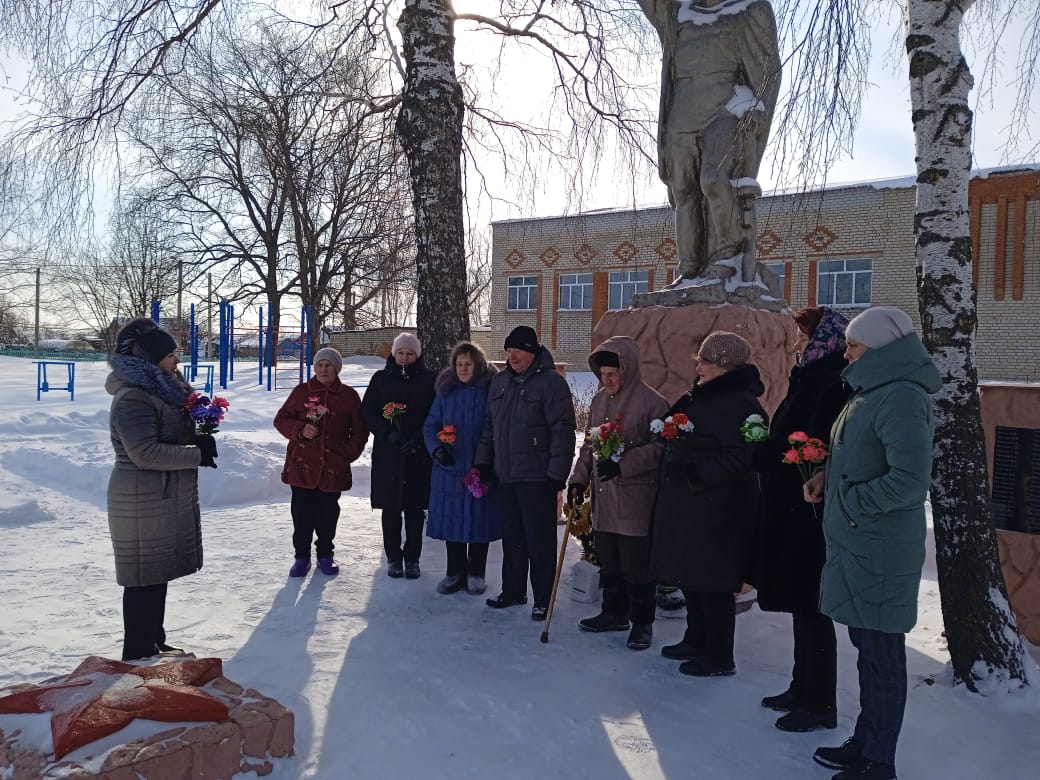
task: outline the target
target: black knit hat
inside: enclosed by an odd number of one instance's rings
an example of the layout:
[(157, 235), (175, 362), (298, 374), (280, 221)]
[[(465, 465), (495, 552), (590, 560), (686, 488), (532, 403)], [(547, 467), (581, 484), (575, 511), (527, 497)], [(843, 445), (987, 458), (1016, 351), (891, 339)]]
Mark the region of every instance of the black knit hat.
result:
[(597, 368), (608, 367), (620, 368), (620, 359), (618, 354), (611, 351), (604, 350), (593, 353), (589, 362), (594, 363)]
[(537, 354), (540, 348), (536, 334), (533, 328), (526, 326), (516, 326), (507, 337), (504, 344), (504, 349), (518, 349), (526, 351), (533, 354)]
[(126, 323), (117, 334), (116, 341), (116, 353), (126, 355), (131, 355), (157, 365), (167, 356), (178, 349), (177, 341), (168, 333), (160, 328), (153, 320), (146, 318), (136, 318)]

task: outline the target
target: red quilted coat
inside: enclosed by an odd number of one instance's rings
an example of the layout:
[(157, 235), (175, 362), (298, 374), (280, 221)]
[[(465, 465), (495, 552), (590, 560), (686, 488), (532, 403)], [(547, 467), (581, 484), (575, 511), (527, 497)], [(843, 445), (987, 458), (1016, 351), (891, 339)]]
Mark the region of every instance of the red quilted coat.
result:
[[(296, 387), (275, 416), (274, 427), (289, 440), (281, 481), (296, 487), (316, 489), (326, 492), (342, 492), (350, 489), (352, 485), (351, 463), (361, 455), (367, 441), (368, 431), (362, 419), (360, 397), (352, 387), (342, 384), (338, 378), (326, 386), (314, 378)], [(329, 410), (315, 424), (319, 430), (319, 435), (310, 441), (300, 437), (307, 422), (308, 404), (324, 406)]]

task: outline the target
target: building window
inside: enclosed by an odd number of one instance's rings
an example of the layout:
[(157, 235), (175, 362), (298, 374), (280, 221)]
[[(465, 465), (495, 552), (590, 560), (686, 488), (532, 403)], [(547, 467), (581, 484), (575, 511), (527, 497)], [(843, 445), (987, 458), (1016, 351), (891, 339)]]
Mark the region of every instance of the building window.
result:
[(634, 293), (644, 293), (648, 292), (649, 271), (622, 271), (609, 273), (609, 283), (608, 308), (612, 310), (624, 309), (629, 307)]
[(817, 269), (817, 304), (839, 307), (866, 307), (871, 305), (872, 259), (850, 259), (819, 261)]
[(778, 278), (778, 284), (779, 288), (782, 292), (786, 289), (785, 284), (786, 266), (786, 262), (774, 262), (765, 264)]
[(580, 274), (560, 274), (560, 297), (559, 310), (592, 310), (592, 273), (582, 273)]
[(995, 433), (992, 487), (992, 506), (996, 528), (1024, 533), (1040, 534), (1040, 429), (996, 427)]
[(532, 276), (508, 277), (507, 300), (507, 310), (514, 311), (534, 310), (537, 305), (537, 276)]

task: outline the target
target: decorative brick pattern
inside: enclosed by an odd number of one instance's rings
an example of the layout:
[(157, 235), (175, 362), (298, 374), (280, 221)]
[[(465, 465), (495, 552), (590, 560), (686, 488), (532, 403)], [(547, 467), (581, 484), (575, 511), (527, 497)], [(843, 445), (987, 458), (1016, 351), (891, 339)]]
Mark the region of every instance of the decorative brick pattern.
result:
[(514, 250), (509, 252), (504, 259), (507, 265), (514, 269), (518, 269), (524, 262), (524, 254), (518, 250)]
[(623, 241), (613, 251), (614, 256), (623, 263), (629, 263), (637, 255), (638, 251), (635, 245), (628, 241)]
[(756, 250), (761, 257), (766, 258), (773, 254), (783, 244), (783, 240), (773, 229), (767, 229), (758, 234), (755, 242)]
[(820, 252), (832, 245), (837, 239), (837, 235), (825, 226), (818, 226), (803, 237), (804, 243), (814, 250)]
[(558, 250), (554, 246), (549, 246), (546, 250), (539, 255), (539, 258), (546, 267), (552, 268), (560, 261), (561, 256)]
[(677, 256), (677, 247), (674, 238), (666, 238), (659, 243), (655, 248), (655, 252), (664, 262), (669, 263), (673, 261)]
[(583, 266), (587, 266), (593, 263), (597, 255), (596, 249), (587, 244), (582, 244), (574, 254), (574, 257), (578, 264)]

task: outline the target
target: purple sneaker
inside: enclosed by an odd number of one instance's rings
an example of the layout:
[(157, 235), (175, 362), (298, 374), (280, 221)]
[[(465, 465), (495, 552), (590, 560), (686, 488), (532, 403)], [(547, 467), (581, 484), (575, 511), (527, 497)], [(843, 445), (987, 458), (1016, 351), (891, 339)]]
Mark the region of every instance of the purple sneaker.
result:
[(290, 570), (289, 577), (296, 578), (300, 578), (305, 576), (309, 572), (311, 565), (310, 559), (306, 558), (297, 558)]
[(332, 557), (319, 557), (317, 560), (317, 567), (322, 573), (328, 576), (336, 576), (339, 572), (339, 566), (337, 565)]

